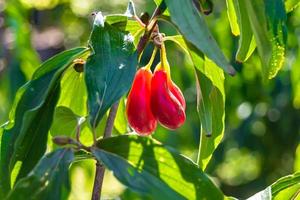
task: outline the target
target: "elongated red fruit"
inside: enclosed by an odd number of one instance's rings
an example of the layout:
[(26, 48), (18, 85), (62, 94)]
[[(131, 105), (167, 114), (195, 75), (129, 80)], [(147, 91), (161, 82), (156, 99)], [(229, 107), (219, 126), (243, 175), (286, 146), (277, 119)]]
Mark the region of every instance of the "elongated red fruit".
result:
[(181, 92), (179, 88), (175, 85), (167, 74), (167, 72), (163, 69), (159, 69), (154, 72), (151, 83), (151, 108), (154, 115), (161, 124), (167, 128), (172, 129), (176, 129), (180, 127), (184, 122), (186, 117), (185, 112), (185, 106), (186, 106), (184, 97)]
[(157, 125), (157, 121), (152, 113), (151, 108), (150, 102), (151, 94), (151, 84), (152, 72), (148, 69), (142, 68), (137, 71), (135, 76), (131, 90), (128, 96), (126, 107), (126, 113), (128, 121), (130, 125), (138, 134), (143, 135), (149, 135), (155, 130)]

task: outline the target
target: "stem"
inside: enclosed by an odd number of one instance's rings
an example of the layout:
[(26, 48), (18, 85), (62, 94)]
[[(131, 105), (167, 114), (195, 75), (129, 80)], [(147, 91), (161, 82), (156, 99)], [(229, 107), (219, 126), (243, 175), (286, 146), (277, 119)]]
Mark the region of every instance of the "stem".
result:
[(196, 162), (199, 168), (202, 169), (202, 164), (200, 163), (201, 159), (201, 150), (202, 140), (203, 134), (202, 127), (200, 127), (200, 134), (199, 145), (198, 149), (197, 162)]
[(157, 51), (157, 47), (155, 46), (151, 57), (148, 63), (145, 67), (145, 69), (146, 69), (150, 70), (156, 55)]
[[(101, 196), (101, 193), (104, 176), (105, 168), (99, 161), (97, 161), (96, 166), (96, 172), (94, 182), (92, 197), (92, 200), (99, 200)], [(103, 138), (106, 138), (111, 137), (112, 130), (113, 128), (114, 122), (118, 108), (119, 104), (119, 101), (118, 101), (111, 107), (108, 118), (106, 124), (105, 130), (103, 136)]]
[(150, 24), (146, 25), (146, 30), (143, 36), (141, 37), (139, 42), (137, 46), (138, 57), (140, 57), (141, 54), (145, 48), (157, 24), (157, 20), (156, 17), (162, 13), (166, 8), (164, 5), (163, 10), (162, 10), (160, 6), (157, 6), (150, 20)]
[(113, 128), (114, 122), (117, 112), (119, 104), (119, 101), (112, 105), (112, 106), (110, 110), (109, 115), (107, 120), (105, 129), (103, 138), (111, 137), (112, 130)]
[(134, 15), (133, 18), (138, 22), (141, 27), (145, 27), (146, 26), (141, 20), (138, 16)]
[(103, 165), (101, 165), (97, 160), (96, 167), (96, 172), (94, 182), (92, 197), (92, 200), (99, 200), (101, 196), (101, 191), (103, 182), (104, 174), (105, 169)]

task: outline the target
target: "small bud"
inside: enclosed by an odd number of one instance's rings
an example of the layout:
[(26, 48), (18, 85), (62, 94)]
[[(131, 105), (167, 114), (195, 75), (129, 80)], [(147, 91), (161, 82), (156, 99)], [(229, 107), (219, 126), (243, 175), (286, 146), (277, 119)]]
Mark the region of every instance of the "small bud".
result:
[(85, 60), (81, 59), (76, 59), (72, 62), (74, 63), (73, 69), (74, 67), (75, 71), (79, 73), (83, 72), (84, 68)]

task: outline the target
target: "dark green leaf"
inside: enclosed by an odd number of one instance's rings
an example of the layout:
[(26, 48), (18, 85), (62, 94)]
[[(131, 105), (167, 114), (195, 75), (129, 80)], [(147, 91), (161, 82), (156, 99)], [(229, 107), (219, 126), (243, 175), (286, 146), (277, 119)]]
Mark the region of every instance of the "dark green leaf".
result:
[(93, 53), (87, 60), (85, 67), (85, 78), (88, 94), (88, 105), (91, 127), (96, 127), (99, 122), (109, 108), (123, 96), (129, 89), (133, 80), (137, 65), (137, 55), (133, 43), (133, 38), (130, 33), (121, 31), (105, 22), (101, 13), (98, 13), (95, 19), (94, 26), (90, 40), (90, 45), (93, 49)]
[(297, 199), (299, 198), (300, 186), (300, 174), (299, 172), (295, 173), (295, 174), (287, 176), (281, 178), (270, 186), (249, 198), (249, 200), (269, 200), (273, 199), (277, 200), (284, 199)]
[(246, 61), (251, 55), (255, 49), (256, 47), (255, 41), (254, 38), (249, 19), (247, 12), (247, 9), (244, 1), (234, 0), (235, 9), (236, 9), (237, 20), (240, 31), (239, 45), (238, 48), (236, 55), (236, 60), (242, 62)]
[(92, 150), (97, 159), (102, 161), (106, 167), (113, 171), (115, 176), (125, 185), (139, 193), (145, 195), (151, 195), (152, 198), (157, 199), (223, 199), (224, 197), (220, 191), (204, 173), (190, 160), (179, 154), (174, 150), (166, 147), (154, 140), (146, 137), (142, 137), (135, 135), (124, 135), (101, 140), (97, 146), (101, 149), (95, 148)]
[(10, 185), (11, 174), (17, 161), (20, 161), (22, 164), (19, 170), (18, 179), (24, 177), (32, 169), (42, 156), (46, 150), (47, 136), (52, 120), (54, 109), (59, 96), (60, 86), (60, 79), (65, 69), (71, 64), (74, 59), (79, 57), (88, 51), (86, 48), (76, 48), (59, 54), (46, 62), (37, 70), (33, 76), (33, 80), (29, 81), (25, 86), (21, 88), (17, 95), (11, 115), (11, 122), (6, 128), (3, 133), (1, 145), (0, 170), (0, 186), (1, 190), (0, 192), (3, 196), (7, 193), (11, 186)]
[(205, 55), (216, 63), (220, 67), (229, 74), (234, 75), (235, 71), (231, 65), (228, 62), (209, 30), (201, 13), (199, 13), (190, 0), (175, 0), (177, 1), (169, 0), (165, 0), (171, 16), (171, 20), (177, 27), (181, 33), (182, 33), (186, 40), (193, 44), (198, 50), (202, 51)]
[(246, 6), (250, 22), (255, 39), (258, 48), (258, 52), (262, 61), (262, 67), (263, 75), (265, 79), (270, 79), (276, 76), (277, 72), (280, 70), (283, 65), (285, 56), (286, 40), (287, 35), (286, 24), (286, 15), (283, 2), (282, 0), (265, 0), (267, 1), (259, 0), (254, 0), (250, 1), (246, 0), (243, 0)]
[(70, 165), (74, 158), (74, 152), (70, 149), (59, 149), (47, 155), (43, 158), (40, 161), (30, 174), (18, 182), (8, 196), (8, 200), (21, 200), (25, 198), (32, 200), (50, 200), (67, 199), (71, 188), (70, 187), (69, 174), (68, 170)]

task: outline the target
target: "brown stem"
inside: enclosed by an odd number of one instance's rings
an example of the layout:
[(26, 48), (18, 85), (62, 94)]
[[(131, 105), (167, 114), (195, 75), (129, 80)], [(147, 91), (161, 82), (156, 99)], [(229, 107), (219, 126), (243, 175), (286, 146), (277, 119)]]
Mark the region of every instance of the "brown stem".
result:
[(151, 37), (152, 33), (157, 27), (157, 21), (156, 17), (163, 13), (166, 8), (164, 6), (162, 11), (161, 6), (157, 6), (150, 20), (149, 19), (150, 23), (146, 25), (146, 30), (143, 36), (141, 37), (137, 46), (138, 57), (139, 57), (141, 53), (142, 53), (146, 46), (148, 42)]
[[(105, 168), (99, 161), (97, 161), (96, 166), (96, 172), (94, 182), (92, 197), (92, 200), (99, 200), (101, 196), (101, 193), (104, 176)], [(106, 124), (105, 130), (103, 136), (103, 138), (107, 138), (111, 136), (112, 131), (117, 111), (119, 105), (119, 101), (118, 101), (111, 107), (108, 118)]]
[(99, 161), (97, 161), (96, 166), (96, 172), (94, 182), (92, 197), (92, 200), (99, 200), (101, 196), (102, 183), (103, 183), (104, 176), (104, 172), (105, 170), (104, 166), (99, 163)]

